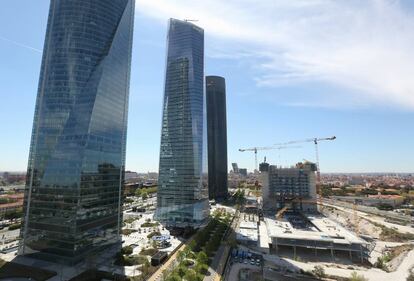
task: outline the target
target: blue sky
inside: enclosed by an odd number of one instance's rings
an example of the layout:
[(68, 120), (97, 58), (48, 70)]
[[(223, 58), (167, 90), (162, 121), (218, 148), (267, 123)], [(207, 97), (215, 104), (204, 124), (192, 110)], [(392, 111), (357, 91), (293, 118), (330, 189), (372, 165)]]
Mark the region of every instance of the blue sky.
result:
[[(165, 64), (166, 30), (168, 17), (198, 19), (197, 24), (205, 29), (206, 40), (205, 75), (224, 75), (227, 85), (228, 151), (229, 163), (238, 162), (240, 167), (254, 168), (254, 155), (247, 152), (238, 152), (238, 148), (269, 145), (276, 143), (319, 136), (324, 137), (336, 135), (338, 140), (320, 145), (321, 172), (413, 172), (414, 144), (414, 51), (414, 7), (410, 1), (380, 0), (365, 1), (347, 0), (330, 1), (326, 0), (260, 0), (197, 1), (183, 0), (137, 0), (136, 9), (129, 114), (127, 157), (127, 169), (144, 172), (158, 170), (161, 110)], [(46, 28), (49, 0), (23, 1), (5, 0), (0, 11), (0, 113), (1, 127), (0, 170), (24, 171), (26, 168), (44, 37)], [(265, 155), (270, 163), (288, 165), (304, 159), (315, 160), (313, 144), (303, 144), (301, 148), (278, 151), (258, 152), (261, 160)]]

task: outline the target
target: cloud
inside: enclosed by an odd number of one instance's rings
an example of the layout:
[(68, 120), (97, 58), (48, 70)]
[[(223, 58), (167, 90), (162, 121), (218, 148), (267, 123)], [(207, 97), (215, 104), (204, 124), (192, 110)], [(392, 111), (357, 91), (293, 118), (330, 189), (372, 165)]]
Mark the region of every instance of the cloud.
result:
[(414, 109), (414, 53), (412, 49), (414, 45), (414, 17), (412, 11), (405, 10), (402, 2), (394, 0), (298, 0), (294, 1), (280, 0), (215, 0), (201, 1), (179, 0), (137, 0), (137, 13), (165, 22), (168, 17), (198, 19), (198, 24), (204, 28), (209, 36), (214, 36), (220, 43), (220, 50), (212, 51), (212, 56), (234, 59), (247, 59), (256, 70), (254, 79), (259, 87), (278, 87), (282, 85), (312, 82), (319, 82), (347, 89), (350, 100), (378, 104), (392, 105), (410, 110)]

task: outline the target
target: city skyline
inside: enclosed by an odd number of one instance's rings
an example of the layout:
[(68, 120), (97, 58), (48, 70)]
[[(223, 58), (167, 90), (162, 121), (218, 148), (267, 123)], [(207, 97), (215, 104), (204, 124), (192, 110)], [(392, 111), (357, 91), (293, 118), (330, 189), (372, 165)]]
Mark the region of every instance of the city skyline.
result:
[[(327, 1), (293, 4), (264, 2), (255, 8), (264, 19), (250, 20), (254, 15), (244, 16), (250, 11), (244, 4), (226, 3), (223, 7), (223, 13), (234, 7), (234, 16), (226, 17), (221, 25), (214, 21), (222, 15), (216, 11), (217, 1), (210, 1), (209, 5), (200, 3), (190, 5), (184, 1), (175, 1), (170, 4), (163, 1), (152, 2), (139, 0), (136, 6), (135, 33), (140, 33), (140, 39), (135, 41), (131, 85), (131, 97), (126, 169), (144, 172), (158, 170), (158, 160), (165, 48), (166, 21), (170, 17), (199, 19), (198, 25), (206, 29), (206, 75), (215, 74), (228, 78), (228, 127), (229, 163), (236, 162), (252, 171), (254, 164), (254, 154), (237, 152), (237, 148), (270, 145), (274, 143), (313, 137), (336, 135), (338, 140), (320, 147), (321, 172), (413, 172), (409, 162), (414, 156), (411, 146), (414, 136), (410, 129), (414, 116), (410, 100), (410, 79), (405, 79), (404, 73), (411, 73), (411, 57), (406, 48), (411, 39), (407, 31), (413, 22), (413, 5), (408, 1), (370, 1), (359, 7), (352, 1), (331, 3)], [(0, 58), (3, 62), (0, 68), (2, 87), (1, 96), (4, 101), (0, 106), (4, 135), (0, 149), (0, 171), (26, 171), (32, 119), (41, 57), (39, 52), (42, 48), (49, 1), (41, 0), (34, 3), (26, 3), (23, 10), (20, 3), (7, 3), (0, 13), (2, 26), (8, 26), (0, 34)], [(266, 155), (270, 164), (291, 165), (304, 159), (314, 161), (314, 150), (310, 144), (302, 148), (278, 153), (259, 153), (259, 161)], [(336, 15), (341, 21), (322, 34), (294, 23), (292, 19), (299, 11), (304, 11), (304, 20), (310, 20), (314, 14), (330, 15), (323, 24), (328, 25)], [(327, 67), (337, 65), (337, 57), (325, 56), (321, 58), (322, 54), (335, 55), (334, 49), (356, 55), (362, 64), (352, 65), (346, 64), (341, 75)], [(350, 11), (362, 10), (365, 15), (358, 32), (342, 23), (357, 19), (350, 13), (341, 13), (341, 7)], [(277, 8), (283, 12), (287, 24), (291, 24), (291, 33), (284, 33), (289, 25), (279, 25), (267, 15)], [(314, 62), (302, 48), (295, 49), (288, 44), (290, 39), (294, 44), (303, 39), (305, 46), (316, 45), (311, 49), (315, 56)], [(269, 26), (251, 38), (257, 25), (247, 26), (246, 20)], [(286, 69), (293, 57), (294, 67), (308, 65), (313, 72), (301, 72), (297, 69)], [(372, 65), (370, 57), (363, 54), (374, 54), (380, 63), (369, 69), (361, 66)], [(349, 79), (339, 81), (331, 77), (349, 78), (350, 70), (354, 71), (355, 85), (350, 85)], [(384, 62), (391, 62), (389, 70), (396, 75), (384, 76)], [(229, 26), (241, 26), (240, 31), (229, 35)], [(267, 32), (273, 40), (269, 44), (263, 39), (263, 32)], [(26, 19), (23, 23), (13, 16), (18, 11)], [(326, 42), (325, 47), (318, 50), (316, 42)], [(358, 69), (365, 70), (369, 77), (362, 75)], [(380, 81), (390, 81), (390, 88)], [(335, 36), (339, 36), (338, 44), (334, 44)], [(269, 46), (274, 48), (274, 54), (269, 51)], [(322, 96), (332, 102), (323, 102)], [(309, 36), (304, 36), (304, 31), (309, 31)], [(315, 75), (318, 66), (321, 72)], [(370, 94), (374, 91), (382, 94)]]

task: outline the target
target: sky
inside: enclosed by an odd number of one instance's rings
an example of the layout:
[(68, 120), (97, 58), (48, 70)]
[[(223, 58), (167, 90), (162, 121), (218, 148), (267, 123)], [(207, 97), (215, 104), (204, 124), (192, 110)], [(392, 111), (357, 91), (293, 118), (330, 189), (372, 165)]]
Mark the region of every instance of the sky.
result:
[[(260, 0), (207, 0), (203, 1), (185, 0), (136, 0), (136, 6), (130, 96), (126, 168), (134, 171), (145, 172), (158, 170), (163, 90), (165, 67), (167, 22), (169, 18), (199, 20), (194, 23), (205, 29), (205, 74), (226, 77), (227, 95), (228, 163), (237, 162), (239, 166), (254, 169), (254, 155), (250, 152), (239, 152), (238, 148), (247, 148), (310, 138), (336, 136), (336, 141), (319, 143), (321, 172), (414, 172), (414, 51), (414, 3), (409, 0)], [(0, 16), (0, 171), (26, 171), (40, 67), (50, 0), (3, 0)], [(297, 148), (257, 152), (260, 162), (265, 156), (270, 164), (287, 166), (303, 160), (315, 161), (315, 151), (312, 143), (303, 143)]]

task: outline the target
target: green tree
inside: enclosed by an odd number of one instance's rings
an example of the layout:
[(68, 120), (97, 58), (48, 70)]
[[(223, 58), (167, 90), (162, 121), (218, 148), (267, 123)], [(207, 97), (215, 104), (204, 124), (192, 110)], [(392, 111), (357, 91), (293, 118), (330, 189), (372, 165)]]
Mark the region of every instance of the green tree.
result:
[(352, 281), (367, 281), (369, 280), (362, 275), (358, 275), (357, 272), (353, 271), (355, 272), (352, 272), (349, 280)]
[(185, 250), (178, 252), (177, 257), (178, 262), (179, 262), (183, 261), (186, 256)]
[(141, 189), (137, 188), (135, 191), (135, 196), (140, 197), (141, 195)]
[(141, 197), (142, 195), (142, 200), (146, 200), (148, 197), (148, 193), (145, 191), (143, 191)]
[(196, 259), (197, 263), (202, 264), (208, 264), (209, 259), (208, 258), (207, 254), (203, 251), (200, 251), (197, 255)]
[(172, 274), (170, 274), (166, 279), (166, 281), (182, 281), (182, 279), (178, 274), (174, 273)]
[(197, 275), (195, 271), (191, 269), (189, 269), (188, 271), (187, 269), (186, 275), (185, 273), (184, 279), (188, 281), (197, 281)]
[(205, 275), (208, 271), (209, 267), (207, 264), (199, 263), (198, 262), (195, 268), (195, 269), (197, 273)]
[(186, 266), (182, 265), (181, 265), (177, 268), (177, 272), (180, 277), (184, 277), (184, 274), (185, 276), (188, 270)]

